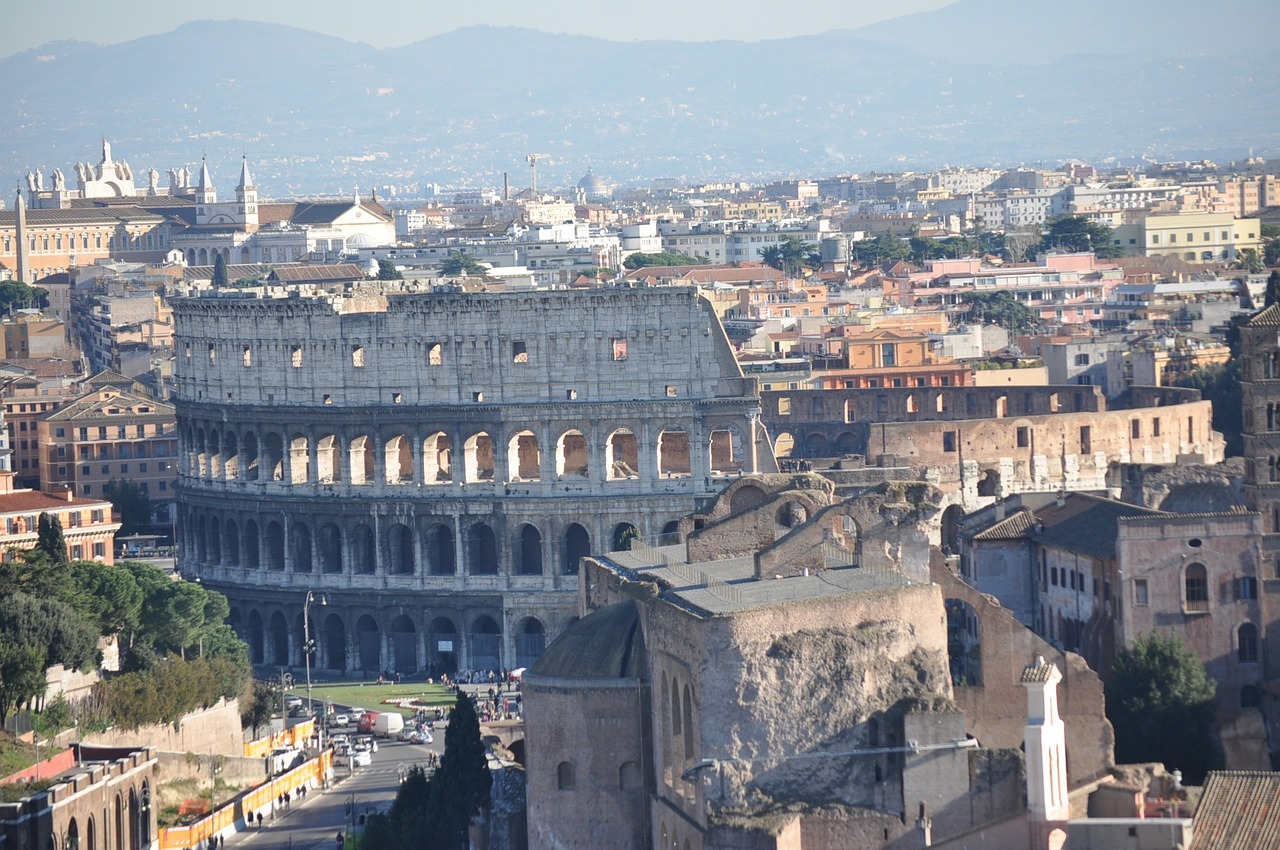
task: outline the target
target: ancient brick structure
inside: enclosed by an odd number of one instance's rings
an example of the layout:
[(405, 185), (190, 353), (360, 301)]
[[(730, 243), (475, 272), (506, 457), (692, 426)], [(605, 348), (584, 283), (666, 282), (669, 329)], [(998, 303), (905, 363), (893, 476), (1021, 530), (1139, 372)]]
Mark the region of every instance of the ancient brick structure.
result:
[(491, 293), (436, 291), (413, 284), (359, 283), (330, 292), (303, 286), (186, 295), (173, 300), (177, 340), (174, 400), (179, 422), (180, 490), (179, 546), (182, 569), (231, 598), (233, 626), (248, 639), (255, 663), (302, 665), (304, 599), (308, 590), (326, 593), (328, 605), (311, 607), (317, 667), (338, 670), (438, 671), (527, 667), (576, 612), (577, 564), (583, 555), (676, 533), (679, 518), (732, 477), (774, 465), (767, 440), (756, 440), (758, 404), (753, 381), (743, 378), (715, 312), (692, 288)]

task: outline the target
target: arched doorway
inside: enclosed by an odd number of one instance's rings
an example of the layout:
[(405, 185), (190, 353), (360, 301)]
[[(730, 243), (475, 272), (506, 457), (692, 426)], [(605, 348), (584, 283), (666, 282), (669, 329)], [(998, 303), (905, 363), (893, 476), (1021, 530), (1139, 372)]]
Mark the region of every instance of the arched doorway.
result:
[(471, 668), (480, 671), (502, 669), (501, 654), (501, 630), (495, 620), (488, 616), (481, 616), (474, 621), (470, 638), (471, 648)]
[(332, 614), (325, 619), (321, 643), (324, 649), (323, 666), (327, 669), (341, 672), (347, 669), (346, 635), (344, 621), (336, 614)]
[(378, 671), (382, 670), (381, 655), (381, 636), (376, 621), (370, 615), (363, 615), (357, 620), (356, 627), (358, 646), (359, 663), (361, 671)]
[(540, 620), (530, 616), (522, 622), (515, 637), (515, 649), (516, 653), (515, 666), (519, 668), (527, 668), (534, 664), (545, 648), (546, 639), (545, 628)]
[(411, 618), (405, 615), (398, 615), (390, 625), (392, 650), (392, 669), (397, 672), (409, 674), (418, 671), (417, 638), (416, 628)]
[(591, 551), (591, 546), (589, 533), (581, 524), (573, 523), (567, 529), (565, 535), (565, 557), (564, 570), (565, 574), (577, 575), (581, 558), (589, 556)]
[(437, 617), (432, 621), (430, 629), (430, 641), (428, 652), (430, 659), (429, 674), (434, 677), (444, 674), (453, 674), (457, 672), (460, 649), (457, 627), (452, 620), (446, 617)]

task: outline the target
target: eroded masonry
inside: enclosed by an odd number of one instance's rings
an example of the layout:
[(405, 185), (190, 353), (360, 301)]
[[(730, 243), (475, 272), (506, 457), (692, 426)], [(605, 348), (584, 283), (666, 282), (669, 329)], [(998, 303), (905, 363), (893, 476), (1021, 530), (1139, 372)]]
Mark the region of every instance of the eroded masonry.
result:
[(175, 386), (181, 457), (179, 541), (182, 569), (230, 597), (232, 625), (248, 640), (255, 663), (302, 665), (306, 593), (324, 594), (328, 605), (309, 608), (316, 667), (338, 671), (442, 671), (527, 667), (575, 615), (580, 557), (678, 534), (678, 520), (735, 476), (775, 468), (752, 380), (743, 378), (716, 315), (692, 288), (488, 293), (416, 289), (414, 284), (371, 282), (330, 290), (305, 286), (190, 293), (172, 300), (178, 341)]

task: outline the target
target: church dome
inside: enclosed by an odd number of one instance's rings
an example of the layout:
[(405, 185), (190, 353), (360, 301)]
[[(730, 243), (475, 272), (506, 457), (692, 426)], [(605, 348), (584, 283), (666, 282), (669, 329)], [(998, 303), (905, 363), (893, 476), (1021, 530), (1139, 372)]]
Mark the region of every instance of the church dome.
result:
[(608, 198), (610, 191), (608, 184), (603, 179), (596, 175), (589, 169), (587, 173), (580, 179), (577, 185), (585, 193), (588, 198)]
[(633, 602), (627, 601), (602, 608), (569, 625), (545, 650), (525, 676), (525, 682), (534, 683), (540, 678), (563, 679), (638, 679), (647, 676), (646, 648), (637, 609)]

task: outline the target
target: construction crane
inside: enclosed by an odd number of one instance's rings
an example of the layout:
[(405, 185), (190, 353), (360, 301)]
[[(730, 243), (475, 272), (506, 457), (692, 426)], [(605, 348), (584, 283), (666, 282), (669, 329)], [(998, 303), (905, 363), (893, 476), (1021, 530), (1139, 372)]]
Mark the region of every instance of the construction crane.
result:
[(548, 158), (551, 155), (544, 153), (537, 153), (526, 156), (526, 158), (531, 170), (531, 187), (530, 191), (533, 196), (537, 196), (537, 164), (540, 159)]

